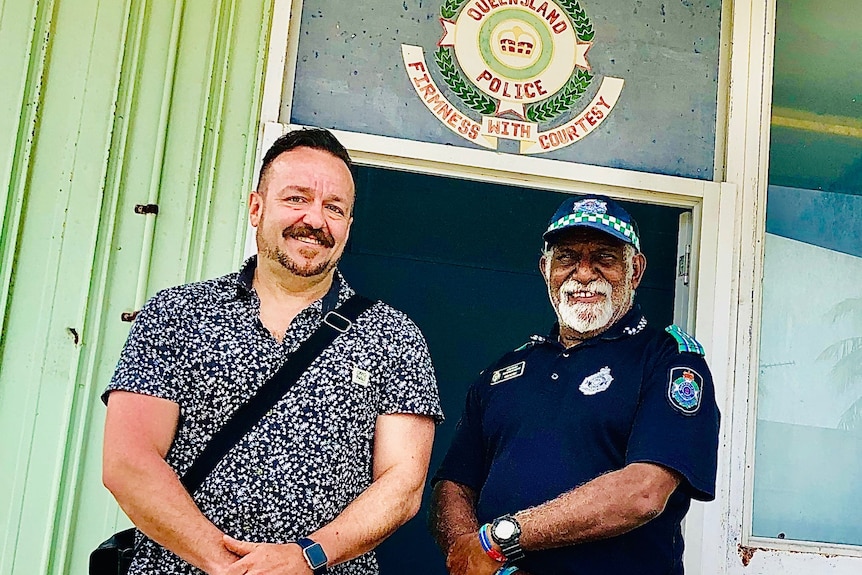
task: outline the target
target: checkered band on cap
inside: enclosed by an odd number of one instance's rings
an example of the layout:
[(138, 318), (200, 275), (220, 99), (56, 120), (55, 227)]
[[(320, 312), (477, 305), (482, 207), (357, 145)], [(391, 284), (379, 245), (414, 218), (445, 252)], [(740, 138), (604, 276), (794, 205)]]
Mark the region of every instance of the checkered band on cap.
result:
[(598, 223), (604, 226), (612, 229), (620, 233), (630, 241), (639, 252), (640, 246), (639, 239), (632, 225), (608, 214), (599, 214), (583, 212), (576, 212), (565, 216), (552, 223), (548, 228), (546, 233), (559, 229), (581, 223)]

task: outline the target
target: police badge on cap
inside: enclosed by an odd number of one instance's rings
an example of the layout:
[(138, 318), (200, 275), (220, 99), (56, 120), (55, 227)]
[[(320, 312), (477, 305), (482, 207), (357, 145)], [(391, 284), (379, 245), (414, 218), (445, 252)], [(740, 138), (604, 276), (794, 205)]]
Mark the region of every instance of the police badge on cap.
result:
[(594, 198), (587, 198), (589, 199), (580, 200), (574, 203), (572, 207), (572, 212), (575, 213), (580, 212), (586, 214), (607, 214), (607, 202)]

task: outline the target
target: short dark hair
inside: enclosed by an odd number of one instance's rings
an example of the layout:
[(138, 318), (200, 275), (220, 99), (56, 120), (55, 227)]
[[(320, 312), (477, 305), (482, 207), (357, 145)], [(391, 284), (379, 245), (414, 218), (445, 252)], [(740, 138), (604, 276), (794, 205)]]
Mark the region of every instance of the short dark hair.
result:
[(266, 153), (263, 159), (259, 174), (258, 188), (260, 188), (265, 172), (276, 158), (282, 154), (301, 147), (309, 148), (327, 152), (344, 162), (348, 168), (352, 170), (352, 162), (347, 151), (331, 132), (325, 129), (317, 128), (303, 128), (305, 129), (294, 130), (279, 137), (272, 145)]

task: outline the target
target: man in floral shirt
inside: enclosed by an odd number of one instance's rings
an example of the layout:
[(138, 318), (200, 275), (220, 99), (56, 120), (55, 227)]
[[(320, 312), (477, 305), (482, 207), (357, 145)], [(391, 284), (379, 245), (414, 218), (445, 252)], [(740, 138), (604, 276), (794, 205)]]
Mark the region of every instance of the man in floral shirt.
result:
[(144, 536), (131, 567), (131, 574), (174, 574), (207, 573), (211, 575), (327, 573), (370, 574), (378, 572), (372, 549), (418, 511), (437, 419), (442, 419), (432, 364), (421, 332), (404, 314), (378, 301), (313, 362), (292, 388), (222, 460), (194, 493), (188, 494), (179, 481), (212, 437), (321, 323), (323, 316), (354, 294), (335, 267), (346, 245), (353, 216), (355, 191), (347, 152), (328, 131), (303, 129), (281, 137), (264, 157), (258, 189), (250, 195), (249, 210), (259, 255), (248, 260), (237, 274), (160, 291), (139, 313), (104, 398), (108, 405), (104, 447), (104, 482)]

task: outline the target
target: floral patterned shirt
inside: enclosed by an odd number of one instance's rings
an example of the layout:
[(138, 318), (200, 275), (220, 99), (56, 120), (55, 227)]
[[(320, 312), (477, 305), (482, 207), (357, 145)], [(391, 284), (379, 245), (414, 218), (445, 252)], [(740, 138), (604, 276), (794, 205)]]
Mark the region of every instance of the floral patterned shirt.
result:
[[(313, 362), (287, 394), (220, 462), (193, 496), (199, 508), (215, 525), (233, 537), (244, 540), (283, 543), (305, 536), (331, 521), (371, 484), (372, 476), (372, 441), (378, 415), (404, 413), (427, 415), (442, 421), (435, 376), (425, 340), (416, 325), (400, 312), (378, 301)], [(230, 417), (321, 324), (322, 299), (313, 303), (294, 318), (281, 343), (272, 337), (259, 319), (260, 301), (251, 285), (257, 259), (251, 257), (237, 274), (163, 290), (148, 302), (135, 320), (113, 377), (103, 397), (118, 389), (167, 399), (180, 405), (180, 425), (166, 459), (179, 475), (185, 473), (213, 435)], [(202, 572), (148, 539), (142, 542), (129, 574), (196, 574)], [(329, 569), (335, 575), (371, 574), (379, 572), (372, 552)], [(339, 306), (354, 293), (338, 272), (333, 284)]]

